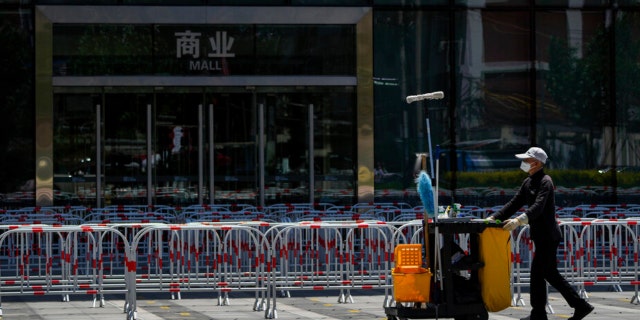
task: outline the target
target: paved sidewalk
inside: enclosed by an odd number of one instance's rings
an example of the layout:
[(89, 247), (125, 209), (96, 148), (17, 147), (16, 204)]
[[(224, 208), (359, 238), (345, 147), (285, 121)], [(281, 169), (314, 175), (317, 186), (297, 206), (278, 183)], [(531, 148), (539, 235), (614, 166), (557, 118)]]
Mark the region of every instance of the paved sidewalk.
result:
[[(180, 300), (172, 300), (168, 294), (138, 294), (138, 320), (174, 319), (187, 320), (249, 320), (264, 319), (264, 311), (253, 311), (254, 298), (248, 294), (231, 295), (228, 306), (218, 306), (215, 296), (209, 297), (203, 294), (183, 294)], [(349, 319), (360, 320), (387, 319), (383, 306), (384, 294), (379, 290), (353, 292), (354, 303), (338, 303), (338, 292), (291, 292), (292, 298), (277, 298), (277, 318), (284, 320), (302, 319), (317, 320), (344, 320)], [(51, 320), (100, 320), (125, 319), (124, 308), (124, 296), (106, 296), (104, 307), (92, 307), (93, 301), (84, 296), (71, 296), (71, 301), (63, 302), (55, 296), (2, 297), (3, 320), (25, 319), (34, 320), (40, 319)], [(630, 291), (623, 292), (589, 292), (589, 302), (596, 307), (594, 312), (585, 319), (591, 320), (636, 320), (640, 318), (640, 305), (630, 303), (634, 293)], [(511, 307), (500, 312), (488, 314), (490, 319), (501, 320), (521, 319), (529, 313), (528, 301), (529, 297), (525, 294), (523, 298), (527, 306), (521, 307)], [(550, 292), (550, 302), (554, 313), (549, 315), (549, 319), (567, 319), (572, 315), (572, 311), (557, 292)]]

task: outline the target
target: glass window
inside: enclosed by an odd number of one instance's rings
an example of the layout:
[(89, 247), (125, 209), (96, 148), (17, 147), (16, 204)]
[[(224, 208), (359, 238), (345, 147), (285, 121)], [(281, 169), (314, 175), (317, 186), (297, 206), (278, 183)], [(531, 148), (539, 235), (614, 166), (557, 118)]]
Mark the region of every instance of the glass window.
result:
[(137, 74), (186, 75), (355, 75), (355, 27), (351, 25), (322, 25), (316, 26), (284, 25), (160, 25), (153, 26), (86, 25), (55, 25), (54, 29), (53, 52), (53, 71), (55, 76), (78, 75), (133, 75)]
[(255, 73), (255, 28), (251, 25), (158, 25), (154, 26), (155, 34), (154, 51), (156, 55), (156, 74), (193, 75), (247, 75)]
[[(377, 170), (374, 174), (376, 194), (375, 201), (384, 201), (387, 196), (394, 197), (403, 195), (406, 189), (415, 190), (414, 176), (416, 169), (416, 153), (424, 153), (428, 151), (428, 138), (434, 147), (449, 139), (446, 102), (449, 92), (448, 65), (455, 63), (449, 60), (451, 51), (462, 43), (455, 41), (451, 42), (448, 27), (449, 20), (446, 12), (405, 11), (376, 11), (374, 15), (374, 45), (377, 51), (374, 55), (375, 114), (374, 125), (375, 145), (374, 164)], [(445, 100), (428, 100), (407, 104), (405, 96), (431, 92), (444, 91)], [(430, 135), (425, 124), (429, 117)]]
[(18, 205), (32, 205), (35, 188), (34, 179), (35, 175), (34, 131), (35, 106), (34, 99), (34, 52), (33, 39), (30, 22), (33, 18), (30, 10), (16, 9), (0, 10), (0, 56), (3, 61), (0, 65), (0, 114), (4, 115), (0, 133), (0, 150), (2, 150), (0, 157), (0, 194), (3, 194), (0, 202), (9, 206)]
[[(441, 159), (444, 177), (451, 177), (450, 181), (445, 178), (441, 181), (456, 192), (455, 200), (460, 203), (473, 203), (480, 206), (490, 206), (497, 202), (502, 204), (509, 199), (493, 198), (494, 194), (504, 194), (504, 190), (510, 189), (520, 184), (520, 176), (503, 177), (500, 172), (517, 170), (518, 164), (514, 154), (529, 146), (531, 141), (530, 130), (532, 124), (530, 91), (531, 75), (529, 59), (531, 47), (529, 41), (531, 35), (529, 13), (525, 11), (508, 11), (466, 10), (456, 15), (458, 25), (456, 39), (461, 39), (461, 44), (457, 46), (455, 56), (459, 58), (459, 68), (456, 72), (459, 98), (456, 108), (456, 126), (455, 146), (444, 148)], [(454, 176), (451, 172), (455, 167), (457, 171)]]
[(618, 189), (617, 199), (619, 203), (638, 203), (637, 192), (637, 187), (640, 180), (640, 89), (637, 84), (640, 83), (640, 72), (639, 67), (640, 63), (640, 12), (627, 12), (621, 11), (616, 19), (615, 40), (615, 64), (616, 68), (615, 89), (616, 104), (615, 113), (615, 128), (616, 148), (615, 158), (612, 153), (605, 159), (604, 168), (612, 168), (615, 163), (616, 180)]
[(353, 88), (327, 88), (325, 92), (314, 93), (309, 97), (309, 101), (313, 106), (314, 113), (313, 117), (314, 125), (314, 145), (315, 201), (339, 204), (353, 204), (356, 185), (355, 168), (356, 140), (354, 136), (355, 128), (354, 120), (356, 116), (355, 111), (356, 100)]
[(259, 25), (256, 29), (256, 74), (269, 75), (317, 74), (326, 75), (355, 75), (355, 33), (354, 26), (329, 25), (325, 26), (269, 25)]
[(53, 29), (53, 76), (78, 75), (118, 75), (151, 74), (153, 69), (152, 38), (151, 26), (122, 25), (55, 25)]
[[(483, 171), (503, 168), (502, 153), (512, 158), (514, 147), (526, 146), (529, 142), (528, 135), (530, 122), (529, 75), (529, 25), (528, 12), (493, 12), (469, 10), (458, 16), (466, 27), (458, 29), (464, 44), (458, 47), (460, 51), (456, 54), (464, 58), (460, 62), (460, 99), (457, 126), (457, 143), (460, 154), (458, 161), (460, 171)], [(478, 49), (482, 54), (471, 54)]]
[[(537, 14), (538, 37), (536, 52), (546, 67), (540, 70), (539, 110), (538, 117), (539, 136), (546, 137), (545, 145), (556, 145), (549, 156), (553, 159), (553, 166), (558, 169), (563, 168), (584, 169), (597, 167), (601, 164), (607, 151), (602, 139), (602, 129), (610, 121), (605, 90), (609, 87), (608, 82), (607, 69), (610, 64), (608, 56), (609, 40), (605, 35), (604, 23), (605, 19), (603, 12), (585, 12), (569, 10), (568, 11), (542, 12)], [(603, 142), (593, 144), (596, 139)], [(559, 32), (553, 30), (564, 30)]]
[(54, 94), (54, 185), (58, 192), (55, 200), (57, 204), (67, 204), (92, 206), (96, 204), (96, 115), (96, 106), (102, 103), (102, 94), (94, 90), (75, 90), (76, 93)]
[(629, 6), (631, 7), (640, 5), (640, 1), (636, 0), (618, 0), (617, 3), (620, 7)]
[[(550, 160), (547, 167), (560, 170), (556, 182), (560, 191), (573, 187), (586, 192), (564, 195), (580, 202), (598, 201), (585, 195), (604, 196), (605, 193), (585, 189), (585, 186), (609, 186), (613, 183), (609, 175), (597, 175), (597, 169), (608, 163), (613, 151), (611, 108), (609, 102), (611, 60), (609, 56), (611, 39), (605, 26), (605, 13), (574, 10), (539, 12), (536, 17), (537, 21), (536, 53), (539, 63), (539, 71), (537, 77), (537, 133), (539, 144), (546, 147)], [(566, 176), (567, 170), (579, 170), (578, 174)]]

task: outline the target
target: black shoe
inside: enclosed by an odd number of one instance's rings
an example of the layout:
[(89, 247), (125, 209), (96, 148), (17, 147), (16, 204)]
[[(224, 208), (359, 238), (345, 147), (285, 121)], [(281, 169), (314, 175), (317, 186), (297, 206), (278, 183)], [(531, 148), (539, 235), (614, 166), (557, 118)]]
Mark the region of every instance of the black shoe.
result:
[(586, 304), (580, 307), (576, 307), (574, 313), (574, 315), (567, 320), (580, 320), (584, 318), (594, 310), (594, 307), (587, 303)]

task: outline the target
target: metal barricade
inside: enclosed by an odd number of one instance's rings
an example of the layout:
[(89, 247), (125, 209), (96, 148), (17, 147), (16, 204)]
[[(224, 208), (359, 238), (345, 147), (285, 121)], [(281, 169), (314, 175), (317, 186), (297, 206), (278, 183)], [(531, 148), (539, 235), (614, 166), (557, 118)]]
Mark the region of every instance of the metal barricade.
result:
[[(588, 299), (587, 287), (600, 286), (622, 292), (622, 286), (630, 286), (635, 289), (631, 300), (631, 304), (640, 304), (638, 288), (640, 284), (640, 272), (638, 258), (639, 254), (638, 219), (611, 219), (607, 220), (595, 219), (572, 218), (558, 220), (563, 237), (558, 250), (558, 268), (570, 283), (575, 286), (581, 296)], [(529, 236), (529, 227), (525, 226), (514, 231), (513, 251), (513, 298), (512, 305), (517, 306), (523, 306), (522, 287), (529, 287), (531, 259), (535, 253), (535, 247)], [(547, 306), (548, 312), (553, 313), (553, 308), (548, 301)]]
[(216, 222), (239, 221), (267, 221), (275, 223), (279, 221), (279, 217), (275, 215), (261, 212), (251, 211), (203, 211), (190, 214), (185, 217), (185, 222)]
[(357, 222), (305, 222), (289, 224), (282, 224), (275, 226), (267, 232), (265, 240), (269, 249), (268, 258), (268, 281), (267, 304), (264, 318), (277, 318), (277, 292), (288, 295), (290, 291), (319, 290), (335, 289), (341, 291), (337, 302), (342, 303), (352, 302), (351, 290), (363, 290), (377, 288), (385, 289), (386, 295), (391, 288), (389, 273), (393, 249), (392, 241), (395, 231), (391, 225), (378, 221)]
[(278, 213), (281, 222), (298, 222), (306, 220), (313, 220), (314, 217), (320, 217), (324, 215), (326, 211), (325, 210), (307, 209), (295, 209), (290, 211), (282, 212)]
[(424, 243), (424, 223), (422, 219), (415, 219), (405, 222), (393, 222), (389, 223), (394, 226), (395, 231), (392, 242), (394, 247), (399, 244), (407, 244)]
[[(229, 303), (228, 294), (233, 291), (247, 291), (255, 293), (255, 303), (253, 307), (255, 311), (260, 310), (264, 302), (264, 296), (266, 291), (264, 261), (263, 235), (258, 227), (262, 224), (220, 224), (190, 223), (188, 224), (154, 224), (137, 231), (131, 243), (131, 256), (138, 258), (134, 261), (129, 261), (129, 269), (133, 272), (135, 281), (129, 284), (134, 287), (134, 292), (168, 292), (172, 299), (181, 299), (182, 292), (210, 292), (218, 294), (218, 305), (225, 305)], [(135, 297), (132, 297), (133, 310), (136, 309)]]
[(134, 208), (125, 208), (119, 209), (110, 208), (96, 209), (93, 210), (83, 218), (86, 223), (101, 223), (105, 224), (133, 222), (142, 223), (152, 223), (156, 222), (171, 223), (175, 223), (175, 216), (162, 213), (140, 211)]
[[(144, 211), (124, 206), (115, 208), (28, 208), (3, 212), (0, 239), (0, 295), (61, 295), (66, 302), (72, 294), (93, 295), (93, 306), (98, 301), (104, 306), (104, 293), (121, 293), (126, 295), (124, 310), (128, 320), (136, 317), (136, 292), (166, 292), (173, 299), (181, 299), (184, 292), (211, 292), (217, 295), (218, 306), (229, 304), (229, 292), (238, 291), (255, 293), (254, 311), (264, 311), (265, 318), (277, 318), (276, 304), (278, 296), (288, 296), (294, 291), (335, 289), (339, 291), (338, 303), (352, 303), (351, 290), (381, 289), (385, 291), (384, 308), (390, 304), (392, 286), (390, 276), (395, 245), (406, 243), (420, 243), (424, 241), (422, 208), (403, 209), (377, 208), (338, 206), (316, 210), (309, 207), (275, 206), (268, 211), (248, 206), (222, 205), (215, 208), (219, 215), (214, 214), (211, 206), (195, 206), (180, 212), (194, 219), (205, 217), (209, 220), (184, 224), (172, 224), (165, 218), (175, 216), (167, 212), (156, 212), (154, 207)], [(640, 270), (639, 265), (640, 227), (638, 218), (625, 218), (631, 207), (610, 208), (616, 214), (609, 219), (563, 218), (557, 220), (564, 238), (558, 249), (558, 268), (583, 296), (588, 299), (587, 288), (596, 286), (617, 291), (630, 287), (634, 290), (630, 303), (639, 305)], [(512, 232), (512, 293), (514, 306), (523, 306), (522, 291), (529, 286), (531, 261), (535, 250), (527, 225)], [(409, 220), (388, 222), (379, 221), (381, 212)], [(463, 251), (467, 250), (468, 239), (464, 235), (454, 239)], [(552, 306), (547, 304), (548, 312), (553, 312)]]
[(61, 225), (79, 225), (84, 223), (84, 219), (72, 213), (42, 212), (35, 213), (15, 212), (8, 212), (0, 216), (0, 224), (9, 225), (13, 224), (16, 225), (38, 224)]
[[(123, 242), (123, 247), (128, 251), (129, 244), (124, 237), (115, 230), (109, 227), (29, 225), (31, 226), (6, 226), (0, 236), (0, 248), (2, 252), (3, 260), (0, 266), (0, 297), (4, 295), (60, 295), (63, 301), (69, 301), (71, 295), (92, 295), (94, 308), (98, 300), (104, 307), (104, 293), (124, 293), (126, 302), (132, 293), (131, 288), (123, 281), (106, 284), (103, 265), (103, 243), (108, 235), (119, 237)], [(123, 272), (119, 277), (124, 280), (127, 275)]]
[[(580, 221), (583, 228), (581, 232), (581, 242), (583, 253), (580, 254), (581, 272), (577, 284), (583, 297), (588, 298), (586, 287), (591, 286), (606, 286), (615, 291), (622, 292), (621, 285), (638, 285), (638, 245), (637, 220), (620, 220), (614, 219), (606, 220), (596, 219), (591, 221)], [(635, 296), (633, 300), (637, 300), (637, 291)], [(574, 224), (577, 222), (568, 222)]]

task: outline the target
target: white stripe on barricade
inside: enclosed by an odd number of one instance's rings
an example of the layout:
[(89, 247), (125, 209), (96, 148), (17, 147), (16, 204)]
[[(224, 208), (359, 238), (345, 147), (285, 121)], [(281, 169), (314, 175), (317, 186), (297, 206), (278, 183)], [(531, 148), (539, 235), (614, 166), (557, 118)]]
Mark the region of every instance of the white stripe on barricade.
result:
[[(0, 236), (0, 248), (3, 253), (4, 260), (0, 267), (0, 295), (61, 295), (64, 302), (69, 300), (69, 295), (93, 295), (93, 304), (95, 308), (97, 298), (104, 307), (104, 293), (122, 293), (127, 297), (131, 295), (130, 287), (124, 281), (108, 284), (104, 282), (102, 258), (103, 241), (107, 235), (114, 235), (120, 238), (124, 248), (128, 251), (129, 242), (118, 231), (108, 227), (31, 225), (27, 226), (13, 226), (5, 225)], [(127, 277), (123, 272), (121, 278)]]
[(305, 290), (320, 290), (335, 289), (340, 291), (338, 302), (343, 303), (353, 302), (350, 290), (360, 289), (364, 290), (378, 288), (384, 289), (387, 294), (391, 287), (389, 274), (393, 247), (392, 242), (395, 230), (392, 226), (380, 221), (336, 221), (334, 222), (305, 222), (277, 225), (268, 231), (265, 240), (269, 249), (267, 265), (268, 279), (267, 305), (264, 318), (277, 318), (277, 300), (278, 292), (288, 295), (290, 291)]

